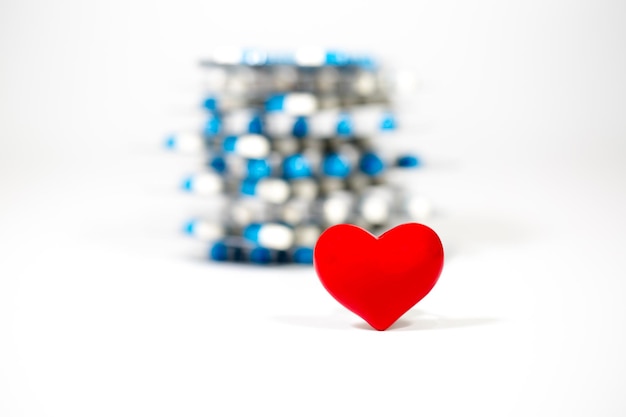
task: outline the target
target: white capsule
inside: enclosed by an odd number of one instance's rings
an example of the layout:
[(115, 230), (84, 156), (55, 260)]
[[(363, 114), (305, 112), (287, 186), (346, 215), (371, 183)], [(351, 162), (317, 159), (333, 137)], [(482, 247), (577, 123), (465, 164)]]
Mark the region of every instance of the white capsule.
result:
[(311, 202), (317, 197), (318, 193), (319, 187), (317, 183), (314, 179), (308, 178), (302, 178), (291, 181), (292, 195), (295, 198), (300, 199), (304, 201)]
[(243, 237), (263, 247), (270, 249), (285, 250), (293, 246), (294, 238), (293, 230), (289, 227), (278, 223), (255, 223), (246, 227), (243, 232)]
[(183, 188), (196, 194), (204, 196), (210, 196), (219, 193), (223, 187), (223, 179), (217, 174), (210, 172), (203, 172), (195, 175), (185, 180), (183, 184)]
[(248, 109), (243, 109), (236, 111), (230, 112), (223, 117), (222, 121), (223, 125), (222, 128), (224, 133), (229, 135), (244, 134), (248, 132), (250, 123), (254, 118), (256, 116), (256, 112)]
[(322, 205), (322, 211), (325, 222), (331, 225), (347, 222), (353, 210), (353, 197), (350, 193), (343, 191), (337, 191), (327, 198), (324, 201)]
[(431, 216), (432, 210), (432, 206), (431, 202), (427, 199), (421, 196), (412, 196), (407, 199), (406, 204), (406, 211), (408, 215), (412, 220), (421, 221), (426, 219)]
[(389, 202), (377, 196), (370, 196), (361, 202), (360, 213), (365, 221), (372, 224), (377, 225), (386, 223), (389, 219), (390, 215), (390, 207)]
[(306, 115), (314, 113), (317, 109), (317, 101), (314, 95), (306, 93), (292, 93), (286, 96), (284, 106), (287, 113), (295, 115)]
[(239, 225), (243, 225), (248, 224), (255, 220), (254, 217), (254, 211), (251, 207), (244, 204), (239, 204), (230, 208), (228, 214), (230, 219), (235, 223)]
[(361, 71), (355, 77), (353, 83), (353, 87), (356, 93), (360, 95), (365, 96), (373, 94), (376, 90), (377, 86), (377, 81), (376, 77), (373, 72)]
[(270, 135), (279, 136), (291, 136), (292, 134), (294, 122), (294, 117), (290, 115), (284, 113), (278, 112), (270, 112), (266, 114), (265, 121), (266, 125), (265, 127), (267, 131)]
[(383, 187), (371, 187), (361, 199), (359, 207), (359, 211), (363, 219), (367, 222), (374, 225), (379, 225), (386, 224), (390, 219), (393, 200), (393, 193), (389, 188)]
[(279, 154), (284, 155), (290, 155), (298, 152), (300, 145), (299, 140), (293, 139), (283, 138), (285, 139), (278, 139), (273, 142), (274, 148)]
[(328, 110), (323, 110), (316, 113), (311, 116), (308, 121), (308, 127), (309, 131), (308, 134), (312, 137), (336, 137), (338, 120), (340, 116), (340, 112), (335, 109), (330, 109)]
[(195, 237), (201, 240), (206, 241), (214, 241), (221, 238), (225, 236), (225, 230), (221, 225), (217, 223), (204, 220), (197, 220), (193, 222), (191, 234)]
[(303, 225), (297, 226), (294, 230), (294, 236), (295, 234), (294, 243), (297, 246), (314, 247), (321, 233), (321, 229), (315, 225)]
[(226, 219), (237, 225), (242, 226), (255, 222), (262, 222), (267, 221), (269, 213), (268, 214), (267, 205), (263, 200), (252, 198), (243, 198), (233, 201), (226, 207), (225, 214)]
[(360, 195), (364, 189), (369, 186), (371, 182), (371, 178), (365, 174), (356, 173), (347, 178), (347, 187), (352, 191)]
[(166, 141), (166, 147), (171, 149), (185, 153), (195, 153), (201, 151), (204, 147), (204, 142), (203, 138), (199, 133), (186, 132), (182, 133), (176, 134), (170, 137)]
[(323, 92), (329, 93), (334, 91), (337, 87), (337, 85), (340, 81), (340, 73), (336, 68), (332, 67), (324, 67), (319, 70), (317, 74), (316, 81), (317, 88)]
[(296, 65), (303, 66), (321, 66), (325, 64), (326, 60), (326, 50), (322, 48), (314, 47), (304, 47), (296, 50), (294, 54), (294, 60)]
[(287, 66), (277, 66), (273, 68), (273, 77), (271, 77), (271, 81), (273, 84), (273, 91), (291, 91), (295, 89), (298, 78), (298, 71), (295, 67)]
[(308, 201), (296, 198), (297, 199), (292, 199), (287, 202), (281, 207), (281, 211), (282, 219), (286, 222), (293, 225), (302, 223), (304, 221), (309, 217), (310, 213), (310, 208), (311, 206), (310, 201)]
[(207, 91), (220, 91), (224, 89), (226, 85), (228, 79), (228, 75), (225, 69), (221, 67), (209, 67), (204, 70), (203, 74), (204, 78), (204, 86)]
[(340, 178), (326, 177), (321, 179), (319, 185), (321, 192), (327, 194), (331, 194), (345, 189), (346, 184), (344, 180)]
[(262, 135), (254, 134), (246, 134), (248, 135), (233, 136), (229, 136), (224, 139), (223, 146), (224, 151), (234, 153), (245, 158), (256, 159), (266, 158), (270, 151), (270, 144), (268, 139)]
[(268, 111), (277, 111), (286, 113), (292, 115), (309, 115), (313, 113), (317, 110), (318, 105), (316, 97), (312, 93), (294, 92), (286, 94), (282, 94), (270, 97), (267, 103), (266, 107)]
[(256, 195), (265, 201), (276, 204), (283, 204), (289, 197), (290, 192), (289, 185), (284, 180), (276, 178), (267, 178), (259, 181), (256, 187)]

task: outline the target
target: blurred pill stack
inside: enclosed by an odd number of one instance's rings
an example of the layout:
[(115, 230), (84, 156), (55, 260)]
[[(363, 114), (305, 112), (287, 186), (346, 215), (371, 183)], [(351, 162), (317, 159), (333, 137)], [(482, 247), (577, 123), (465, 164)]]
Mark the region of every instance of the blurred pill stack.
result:
[(187, 192), (211, 198), (224, 198), (221, 214), (207, 213), (207, 217), (191, 219), (184, 227), (186, 233), (209, 244), (208, 255), (211, 260), (268, 264), (285, 263), (310, 264), (316, 240), (324, 229), (335, 224), (350, 222), (377, 234), (403, 221), (420, 220), (428, 213), (428, 204), (421, 197), (408, 195), (401, 185), (390, 182), (387, 174), (393, 170), (416, 168), (420, 163), (416, 156), (408, 154), (385, 155), (375, 144), (377, 138), (395, 131), (398, 123), (391, 96), (402, 86), (370, 56), (317, 49), (302, 49), (287, 53), (277, 53), (256, 49), (234, 50), (218, 50), (201, 64), (206, 86), (203, 126), (191, 131), (178, 132), (166, 139), (166, 147), (174, 151), (200, 153), (207, 158), (203, 168), (182, 181), (182, 188)]

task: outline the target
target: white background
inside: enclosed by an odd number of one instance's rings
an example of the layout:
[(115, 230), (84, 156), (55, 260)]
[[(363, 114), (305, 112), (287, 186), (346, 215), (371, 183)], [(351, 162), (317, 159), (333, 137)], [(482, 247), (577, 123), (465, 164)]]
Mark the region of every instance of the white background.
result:
[[(0, 416), (383, 416), (625, 416), (626, 242), (626, 32), (626, 7), (619, 1), (331, 1), (301, 2), (248, 0), (151, 2), (12, 1), (0, 2)], [(431, 198), (441, 214), (428, 223), (440, 233), (449, 256), (440, 281), (431, 294), (386, 332), (374, 332), (325, 293), (311, 268), (269, 269), (212, 264), (200, 259), (204, 248), (179, 235), (180, 222), (203, 209), (202, 203), (174, 189), (179, 178), (196, 167), (197, 160), (164, 153), (159, 145), (181, 114), (193, 105), (195, 61), (218, 44), (281, 47), (320, 45), (372, 51), (398, 66), (415, 70), (423, 81), (410, 110), (405, 145), (422, 155), (428, 164), (415, 178), (416, 189)]]

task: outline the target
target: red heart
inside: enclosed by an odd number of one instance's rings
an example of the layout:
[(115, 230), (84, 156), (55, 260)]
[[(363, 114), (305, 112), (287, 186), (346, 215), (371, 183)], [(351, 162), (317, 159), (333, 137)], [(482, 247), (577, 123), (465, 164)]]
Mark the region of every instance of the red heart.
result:
[(323, 285), (336, 300), (348, 309), (361, 317), (377, 330), (385, 330), (431, 291), (437, 281), (442, 270), (444, 257), (442, 244), (437, 234), (427, 226), (415, 223), (406, 223), (398, 226), (384, 233), (378, 238), (361, 228), (350, 224), (343, 224), (330, 227), (319, 238), (314, 249), (314, 266)]

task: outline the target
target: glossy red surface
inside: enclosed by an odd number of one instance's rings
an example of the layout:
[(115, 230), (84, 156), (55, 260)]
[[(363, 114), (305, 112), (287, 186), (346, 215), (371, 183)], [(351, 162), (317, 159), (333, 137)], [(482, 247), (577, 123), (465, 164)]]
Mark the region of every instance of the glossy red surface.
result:
[(443, 247), (437, 234), (427, 226), (415, 223), (407, 223), (396, 227), (384, 233), (378, 238), (361, 228), (353, 225), (345, 224), (330, 227), (319, 238), (314, 250), (314, 266), (320, 280), (329, 293), (341, 304), (362, 318), (377, 330), (385, 330), (430, 292), (436, 283), (442, 270), (444, 257)]

